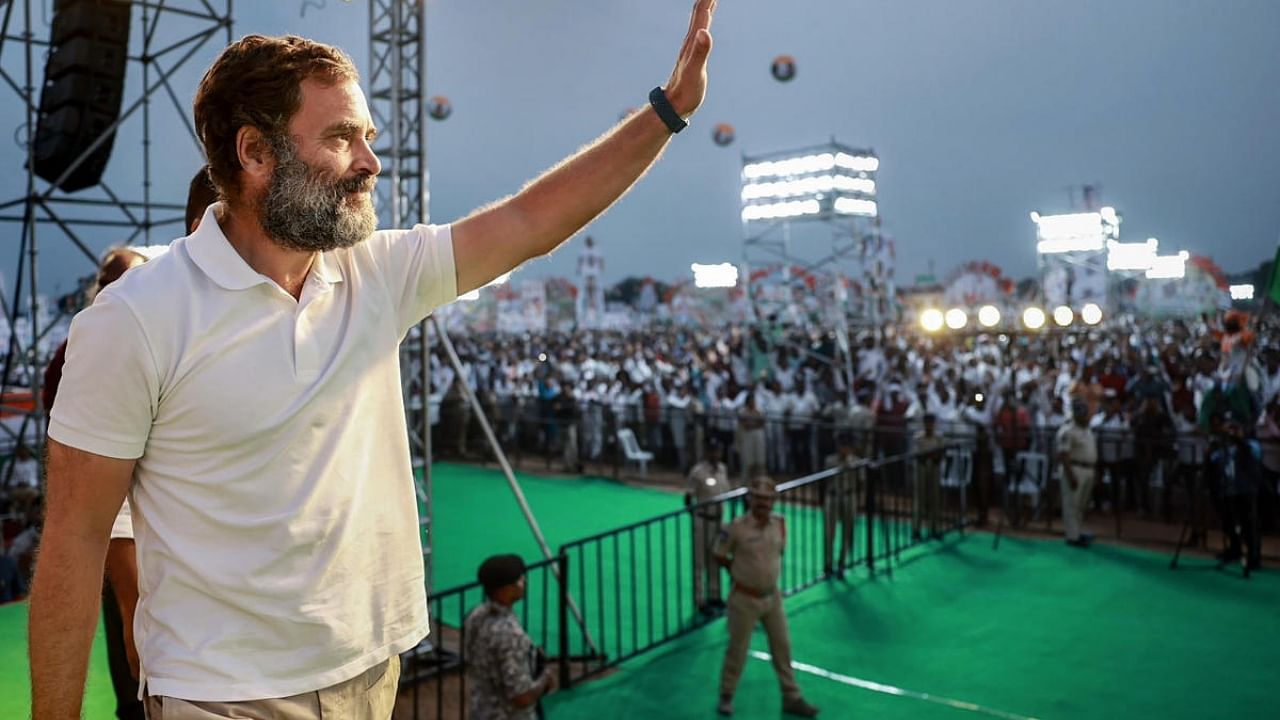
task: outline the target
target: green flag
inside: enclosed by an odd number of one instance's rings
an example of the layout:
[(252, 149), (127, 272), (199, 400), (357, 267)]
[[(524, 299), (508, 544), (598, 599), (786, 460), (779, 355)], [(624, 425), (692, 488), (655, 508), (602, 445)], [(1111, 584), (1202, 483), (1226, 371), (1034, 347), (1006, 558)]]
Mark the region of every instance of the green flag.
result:
[(1280, 247), (1278, 247), (1271, 269), (1269, 281), (1265, 293), (1266, 297), (1269, 297), (1273, 303), (1280, 306)]

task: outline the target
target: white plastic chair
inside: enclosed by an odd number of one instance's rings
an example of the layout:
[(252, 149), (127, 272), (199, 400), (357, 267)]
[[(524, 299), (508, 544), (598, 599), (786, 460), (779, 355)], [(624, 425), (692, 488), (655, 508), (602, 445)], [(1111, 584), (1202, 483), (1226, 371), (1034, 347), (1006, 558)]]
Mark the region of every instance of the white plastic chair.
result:
[(632, 430), (628, 428), (622, 428), (617, 431), (617, 438), (623, 450), (625, 458), (628, 462), (638, 463), (641, 477), (647, 477), (647, 464), (654, 458), (654, 454), (641, 448)]
[(940, 487), (945, 488), (953, 488), (957, 490), (960, 513), (962, 520), (967, 517), (967, 489), (971, 482), (973, 469), (972, 450), (966, 446), (948, 448), (944, 454), (942, 467), (940, 475)]

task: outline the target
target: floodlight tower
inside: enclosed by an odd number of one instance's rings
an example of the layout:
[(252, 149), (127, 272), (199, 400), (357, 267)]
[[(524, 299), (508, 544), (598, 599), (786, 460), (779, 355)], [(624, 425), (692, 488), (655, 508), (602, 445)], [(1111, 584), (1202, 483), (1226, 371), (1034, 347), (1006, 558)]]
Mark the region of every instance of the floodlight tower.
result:
[[(744, 262), (748, 269), (748, 291), (755, 304), (757, 288), (750, 288), (750, 270), (774, 263), (781, 263), (787, 304), (790, 300), (796, 272), (823, 280), (815, 289), (830, 309), (821, 323), (835, 331), (846, 362), (846, 371), (852, 379), (852, 363), (849, 351), (848, 324), (877, 327), (889, 318), (893, 296), (891, 269), (884, 261), (885, 244), (879, 230), (876, 174), (881, 163), (873, 151), (844, 146), (833, 139), (827, 144), (742, 158), (741, 187)], [(800, 248), (791, 238), (792, 222), (820, 223), (831, 230), (830, 249)], [(846, 278), (860, 276), (863, 290), (850, 307), (847, 296)]]
[(1099, 210), (1055, 215), (1029, 214), (1037, 229), (1037, 253), (1042, 282), (1043, 299), (1049, 307), (1066, 306), (1077, 310), (1090, 302), (1110, 309), (1108, 300), (1109, 280), (1108, 259), (1109, 249), (1117, 245), (1122, 217), (1113, 207), (1104, 207)]

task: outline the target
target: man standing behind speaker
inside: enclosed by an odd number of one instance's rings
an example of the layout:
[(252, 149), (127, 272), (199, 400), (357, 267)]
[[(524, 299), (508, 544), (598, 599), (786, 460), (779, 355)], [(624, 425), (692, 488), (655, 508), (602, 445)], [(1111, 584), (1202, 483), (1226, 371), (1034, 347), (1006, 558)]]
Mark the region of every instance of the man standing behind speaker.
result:
[(704, 99), (714, 0), (698, 0), (669, 82), (649, 93), (650, 105), (517, 193), (454, 224), (378, 232), (370, 194), (381, 166), (371, 147), (377, 134), (352, 60), (334, 47), (296, 37), (248, 36), (225, 48), (203, 79), (195, 100), (195, 124), (222, 202), (211, 207), (196, 232), (110, 288), (72, 324), (63, 389), (49, 428), (48, 512), (30, 609), (30, 644), (35, 720), (79, 717), (109, 526), (127, 492), (133, 506), (139, 563), (138, 642), (150, 716), (389, 718), (394, 705), (401, 653), (420, 643), (429, 627), (398, 360), (399, 343), (431, 310), (560, 245), (610, 206), (643, 175)]

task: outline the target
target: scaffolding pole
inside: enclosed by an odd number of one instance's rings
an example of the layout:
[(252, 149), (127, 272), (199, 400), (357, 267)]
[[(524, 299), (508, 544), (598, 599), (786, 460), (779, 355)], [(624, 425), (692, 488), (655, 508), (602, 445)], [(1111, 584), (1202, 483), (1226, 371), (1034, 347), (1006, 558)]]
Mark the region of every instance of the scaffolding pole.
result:
[[(463, 367), (449, 336), (434, 315), (431, 320), (441, 344), (447, 355), (457, 375), (457, 382), (477, 419), (501, 468), (511, 490), (545, 558), (552, 561), (556, 560), (515, 476), (512, 468), (475, 393), (465, 380)], [(583, 614), (572, 597), (565, 591), (564, 599), (581, 628), (585, 642), (593, 653), (599, 652), (589, 633)], [(559, 564), (554, 562), (549, 566), (558, 581), (560, 577)], [(568, 648), (561, 648), (561, 653), (568, 657)]]

